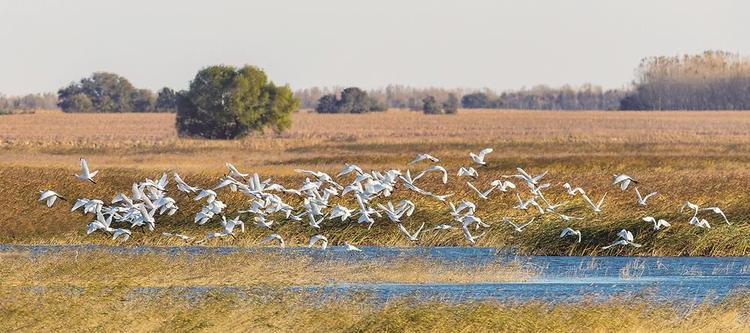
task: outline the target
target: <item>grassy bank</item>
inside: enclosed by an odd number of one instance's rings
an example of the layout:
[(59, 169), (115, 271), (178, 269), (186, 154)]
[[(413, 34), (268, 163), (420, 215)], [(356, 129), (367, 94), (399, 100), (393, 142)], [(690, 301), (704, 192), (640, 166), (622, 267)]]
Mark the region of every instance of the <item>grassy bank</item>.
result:
[(393, 300), (382, 306), (367, 305), (363, 295), (327, 301), (313, 301), (315, 295), (280, 293), (271, 297), (259, 297), (252, 290), (225, 292), (219, 290), (193, 295), (179, 289), (164, 289), (147, 292), (138, 292), (125, 287), (102, 288), (89, 288), (75, 292), (49, 289), (43, 292), (33, 290), (2, 286), (0, 292), (0, 330), (24, 332), (51, 331), (81, 331), (138, 332), (145, 331), (178, 332), (186, 331), (261, 332), (450, 332), (462, 331), (483, 332), (698, 332), (747, 332), (750, 297), (740, 296), (728, 299), (719, 304), (700, 304), (686, 311), (684, 305), (679, 308), (672, 305), (643, 303), (638, 300), (553, 305), (540, 303), (520, 304), (504, 304), (493, 302), (476, 302), (449, 304), (437, 301), (418, 301), (410, 299)]

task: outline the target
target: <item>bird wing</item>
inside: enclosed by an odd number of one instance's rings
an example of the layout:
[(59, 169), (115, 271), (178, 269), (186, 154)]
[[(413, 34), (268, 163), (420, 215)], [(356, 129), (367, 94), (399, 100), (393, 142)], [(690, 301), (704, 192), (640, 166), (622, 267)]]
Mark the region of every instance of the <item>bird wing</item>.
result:
[(478, 195), (483, 196), (482, 192), (479, 191), (472, 183), (468, 182), (467, 181), (467, 185), (474, 191), (478, 194)]
[(490, 153), (494, 151), (493, 150), (492, 148), (484, 148), (486, 149), (482, 149), (479, 153), (479, 157), (480, 159), (484, 159), (485, 156)]
[(82, 157), (80, 160), (81, 177), (82, 176), (86, 177), (89, 173), (89, 168), (86, 160)]

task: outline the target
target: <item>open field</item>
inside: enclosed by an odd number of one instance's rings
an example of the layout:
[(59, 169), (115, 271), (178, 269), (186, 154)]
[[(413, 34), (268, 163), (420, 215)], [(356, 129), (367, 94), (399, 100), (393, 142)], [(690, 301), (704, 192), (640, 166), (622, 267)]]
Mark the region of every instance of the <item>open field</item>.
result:
[[(69, 213), (63, 204), (49, 210), (36, 201), (39, 189), (52, 188), (71, 198), (82, 197), (110, 199), (117, 192), (128, 191), (132, 182), (159, 176), (163, 171), (178, 170), (187, 182), (197, 186), (212, 186), (225, 171), (222, 163), (230, 161), (244, 171), (256, 172), (288, 186), (298, 185), (302, 178), (292, 170), (301, 166), (336, 173), (345, 162), (356, 163), (366, 169), (406, 168), (406, 163), (418, 152), (432, 152), (453, 175), (445, 187), (433, 175), (420, 181), (420, 187), (439, 193), (455, 193), (454, 202), (466, 197), (478, 204), (477, 216), (493, 225), (485, 237), (477, 241), (479, 246), (515, 247), (522, 253), (543, 254), (718, 255), (746, 255), (750, 250), (750, 194), (743, 189), (750, 179), (750, 112), (565, 112), (464, 110), (457, 116), (426, 116), (419, 113), (396, 110), (362, 115), (339, 115), (295, 114), (293, 128), (288, 133), (259, 135), (236, 141), (208, 141), (177, 138), (173, 126), (174, 114), (64, 114), (52, 111), (26, 115), (3, 116), (0, 120), (0, 206), (8, 210), (0, 219), (0, 242), (35, 243), (114, 243), (103, 235), (85, 236), (85, 226), (91, 218)], [(488, 167), (480, 169), (480, 179), (473, 181), (480, 188), (521, 166), (533, 173), (549, 170), (546, 180), (554, 185), (546, 194), (554, 203), (570, 200), (559, 185), (565, 182), (584, 187), (595, 199), (608, 192), (603, 214), (594, 215), (578, 197), (563, 206), (562, 213), (585, 218), (567, 224), (547, 214), (538, 218), (538, 222), (519, 235), (500, 222), (504, 216), (527, 220), (532, 214), (512, 209), (516, 199), (510, 194), (493, 194), (488, 201), (480, 201), (465, 185), (465, 180), (452, 177), (459, 166), (469, 164), (467, 152), (493, 146)], [(410, 245), (392, 224), (382, 218), (369, 233), (364, 226), (326, 221), (322, 230), (335, 245), (347, 240), (357, 244), (380, 245)], [(200, 237), (217, 228), (216, 224), (198, 227), (191, 222), (198, 205), (188, 198), (176, 196), (180, 210), (175, 216), (156, 219), (159, 232), (142, 234), (137, 230), (128, 244), (176, 245), (175, 241), (158, 237), (160, 231), (177, 231)], [(446, 206), (401, 190), (393, 197), (412, 199), (417, 205), (416, 214), (406, 221), (410, 230), (425, 221), (428, 227), (451, 221)], [(683, 200), (709, 205), (719, 205), (734, 224), (730, 226), (711, 218), (712, 230), (700, 230), (687, 224), (690, 215), (677, 212)], [(611, 174), (624, 172), (640, 180), (641, 191), (659, 191), (646, 208), (636, 206), (633, 192), (622, 193), (610, 186)], [(416, 245), (466, 245), (459, 230), (445, 233), (426, 233)], [(643, 247), (600, 251), (600, 246), (610, 243), (621, 228), (632, 230)], [(304, 225), (287, 223), (276, 229), (293, 245), (303, 244), (314, 232)], [(82, 155), (86, 156), (92, 168), (101, 170), (96, 186), (76, 181), (72, 176)], [(236, 240), (212, 240), (208, 245), (256, 245), (268, 232), (252, 228)], [(647, 214), (670, 221), (674, 227), (657, 233), (639, 219)], [(558, 239), (559, 231), (567, 225), (581, 230), (585, 236), (580, 244)], [(229, 204), (227, 216), (244, 207), (244, 198), (236, 193), (220, 192), (223, 201)], [(427, 166), (412, 166), (413, 172)]]

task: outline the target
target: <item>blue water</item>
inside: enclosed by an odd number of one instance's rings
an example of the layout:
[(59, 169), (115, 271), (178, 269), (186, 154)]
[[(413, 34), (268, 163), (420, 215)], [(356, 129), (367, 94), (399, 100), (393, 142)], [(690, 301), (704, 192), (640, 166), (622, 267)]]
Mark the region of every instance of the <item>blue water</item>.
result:
[(716, 301), (734, 293), (747, 291), (750, 286), (750, 257), (576, 257), (518, 256), (491, 248), (443, 247), (418, 248), (362, 247), (362, 253), (347, 253), (337, 246), (324, 251), (318, 249), (294, 248), (180, 247), (116, 247), (92, 245), (38, 245), (30, 246), (0, 245), (0, 252), (15, 251), (27, 251), (34, 255), (43, 255), (48, 252), (101, 250), (116, 253), (147, 253), (152, 252), (178, 255), (227, 254), (242, 252), (263, 252), (310, 256), (315, 260), (357, 261), (374, 259), (385, 261), (407, 258), (418, 258), (448, 263), (458, 263), (469, 266), (500, 262), (516, 262), (521, 266), (540, 273), (528, 281), (507, 283), (437, 284), (331, 284), (315, 286), (299, 286), (291, 289), (314, 291), (324, 295), (339, 295), (354, 292), (365, 292), (380, 300), (386, 300), (405, 296), (459, 301), (470, 299), (481, 300), (563, 302), (583, 300), (601, 300), (619, 297), (637, 297), (650, 300), (688, 302)]

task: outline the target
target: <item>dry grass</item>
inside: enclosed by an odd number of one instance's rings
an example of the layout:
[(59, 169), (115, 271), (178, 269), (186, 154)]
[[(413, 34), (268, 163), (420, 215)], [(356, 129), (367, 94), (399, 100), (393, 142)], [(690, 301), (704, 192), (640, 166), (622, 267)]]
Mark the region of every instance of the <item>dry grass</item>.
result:
[(142, 291), (119, 287), (67, 290), (47, 289), (43, 292), (28, 289), (0, 286), (0, 330), (19, 332), (60, 331), (97, 332), (249, 332), (527, 332), (748, 332), (750, 297), (742, 296), (727, 300), (717, 305), (704, 304), (684, 313), (685, 304), (678, 308), (668, 304), (647, 304), (638, 300), (554, 305), (538, 303), (508, 305), (491, 301), (448, 304), (437, 301), (393, 300), (384, 306), (374, 306), (366, 302), (368, 295), (353, 295), (350, 299), (342, 298), (320, 302), (315, 295), (282, 292), (270, 295), (260, 295), (254, 290), (229, 291), (211, 290), (196, 294), (176, 288)]
[[(445, 188), (432, 176), (419, 186), (440, 193), (456, 192), (455, 201), (465, 197), (479, 203), (478, 215), (494, 226), (478, 246), (517, 247), (522, 253), (549, 254), (714, 255), (745, 255), (750, 253), (749, 192), (742, 190), (750, 179), (750, 112), (623, 112), (463, 111), (457, 116), (430, 116), (399, 110), (365, 115), (322, 115), (302, 113), (294, 115), (294, 129), (281, 135), (266, 134), (233, 141), (186, 140), (175, 137), (172, 114), (85, 115), (41, 112), (31, 115), (4, 116), (0, 125), (0, 206), (10, 212), (0, 217), (0, 241), (27, 243), (113, 243), (102, 235), (84, 237), (83, 228), (90, 218), (68, 213), (64, 206), (47, 209), (35, 201), (38, 189), (53, 188), (70, 197), (111, 198), (116, 192), (127, 191), (133, 181), (158, 176), (162, 171), (177, 169), (189, 183), (210, 187), (223, 172), (223, 161), (231, 161), (241, 169), (269, 176), (286, 185), (297, 185), (301, 179), (292, 169), (303, 166), (335, 172), (346, 162), (357, 163), (366, 168), (403, 168), (416, 152), (433, 152), (451, 172), (468, 163), (467, 153), (488, 146), (496, 148), (476, 183), (480, 188), (521, 165), (531, 172), (549, 171), (547, 178), (555, 187), (547, 195), (555, 202), (568, 200), (559, 185), (566, 181), (583, 186), (596, 198), (608, 191), (604, 213), (595, 216), (578, 198), (564, 206), (564, 213), (586, 218), (567, 224), (546, 215), (520, 235), (500, 223), (503, 216), (526, 219), (532, 215), (511, 209), (515, 199), (510, 195), (494, 195), (483, 203), (468, 190), (463, 181), (453, 177)], [(322, 231), (336, 245), (347, 239), (357, 244), (388, 245), (410, 245), (391, 224), (381, 220), (370, 233), (363, 226), (328, 222)], [(683, 199), (701, 204), (721, 206), (735, 224), (729, 227), (712, 218), (713, 229), (704, 232), (686, 224), (689, 216), (677, 212)], [(178, 197), (181, 211), (174, 217), (159, 219), (159, 231), (181, 231), (198, 237), (218, 228), (215, 224), (199, 228), (190, 222), (198, 206), (188, 198)], [(395, 197), (415, 200), (419, 209), (408, 222), (410, 230), (425, 221), (430, 226), (449, 221), (446, 206), (400, 190)], [(608, 185), (612, 173), (625, 172), (641, 180), (641, 190), (660, 192), (645, 208), (636, 206), (633, 192), (621, 193)], [(85, 155), (93, 167), (101, 170), (97, 187), (75, 181), (72, 177), (79, 156)], [(617, 231), (623, 228), (631, 229), (644, 247), (602, 251), (598, 248), (614, 239)], [(466, 245), (459, 231), (425, 234), (417, 245)], [(315, 230), (289, 222), (276, 229), (292, 244), (303, 244)], [(252, 228), (236, 241), (217, 241), (208, 245), (255, 245), (267, 232)], [(641, 218), (645, 214), (668, 219), (674, 227), (656, 234)], [(585, 240), (580, 244), (558, 239), (560, 229), (569, 225), (582, 230)], [(136, 234), (130, 244), (175, 245), (155, 234)], [(229, 216), (245, 205), (241, 196), (221, 192), (222, 200), (229, 203)]]
[(458, 263), (448, 264), (407, 257), (387, 261), (379, 259), (342, 261), (300, 254), (266, 253), (235, 253), (228, 255), (182, 253), (178, 254), (146, 253), (134, 254), (114, 253), (103, 251), (64, 251), (42, 255), (31, 255), (25, 252), (9, 252), (0, 257), (0, 278), (6, 287), (30, 288), (34, 287), (103, 288), (112, 286), (138, 288), (205, 287), (279, 287), (295, 285), (318, 285), (336, 283), (482, 283), (524, 281), (537, 274), (536, 268), (526, 267), (521, 263), (513, 262), (507, 264), (492, 262), (480, 267)]

